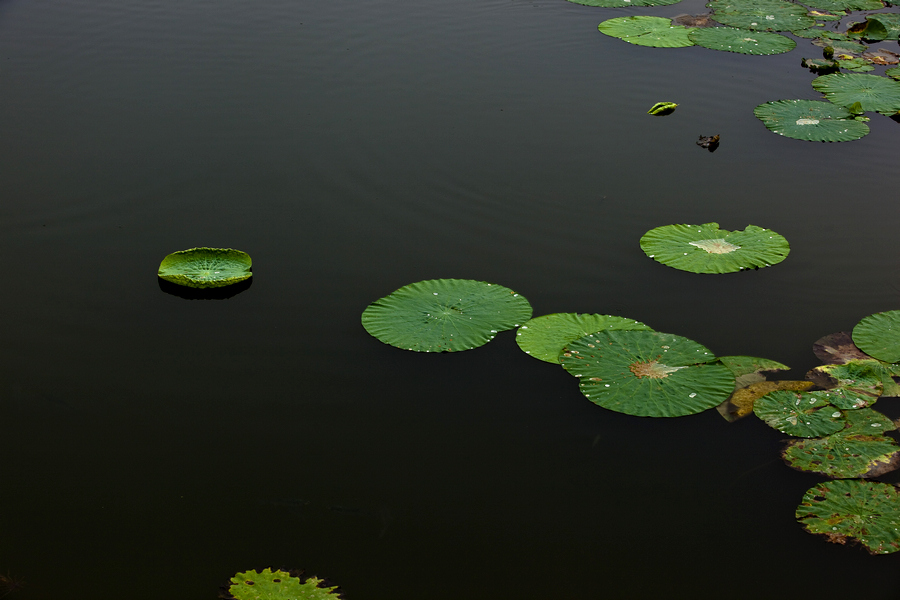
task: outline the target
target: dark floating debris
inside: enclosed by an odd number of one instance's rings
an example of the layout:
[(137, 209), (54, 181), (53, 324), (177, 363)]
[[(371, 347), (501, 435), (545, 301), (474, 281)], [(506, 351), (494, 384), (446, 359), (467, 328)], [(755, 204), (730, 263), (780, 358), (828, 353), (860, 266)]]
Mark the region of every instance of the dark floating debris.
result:
[(701, 147), (709, 150), (709, 152), (714, 152), (719, 146), (720, 137), (718, 134), (713, 136), (700, 136), (696, 144)]

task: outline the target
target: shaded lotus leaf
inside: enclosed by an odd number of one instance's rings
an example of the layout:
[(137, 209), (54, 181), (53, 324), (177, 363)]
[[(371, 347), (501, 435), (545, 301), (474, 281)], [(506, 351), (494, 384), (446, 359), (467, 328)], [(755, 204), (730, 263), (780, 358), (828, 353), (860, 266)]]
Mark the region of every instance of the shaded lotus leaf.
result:
[(754, 373), (767, 372), (773, 372), (783, 370), (788, 370), (791, 368), (776, 361), (762, 358), (746, 356), (725, 356), (718, 359), (723, 365), (729, 368), (736, 377)]
[(688, 29), (682, 26), (673, 26), (671, 20), (659, 17), (645, 16), (631, 16), (609, 19), (599, 24), (598, 28), (600, 32), (636, 45), (655, 47), (685, 47), (694, 45), (688, 37)]
[(857, 480), (838, 480), (816, 484), (807, 491), (796, 511), (796, 518), (810, 533), (824, 535), (830, 542), (844, 544), (849, 540), (860, 542), (871, 554), (885, 554), (900, 551), (900, 493), (896, 487), (890, 484)]
[(807, 15), (806, 9), (793, 3), (780, 0), (714, 0), (706, 5), (713, 10), (712, 18), (716, 21), (725, 25), (742, 29), (774, 31), (790, 31), (807, 29), (815, 25), (815, 19)]
[[(874, 67), (866, 60), (862, 58), (852, 58), (854, 57), (843, 58), (843, 56), (848, 56), (843, 54), (840, 59), (836, 61), (839, 67), (854, 72), (868, 72), (874, 70)], [(853, 113), (857, 115), (852, 106), (847, 108)], [(853, 103), (856, 104), (862, 105), (859, 103)]]
[(892, 310), (867, 316), (858, 322), (854, 328), (852, 334), (853, 341), (860, 350), (877, 359), (890, 363), (900, 362), (900, 310)]
[(900, 67), (896, 68), (887, 69), (885, 72), (886, 75), (895, 79), (900, 80)]
[(678, 104), (671, 102), (657, 102), (652, 106), (648, 112), (648, 114), (656, 116), (662, 116), (670, 114), (674, 111)]
[(694, 414), (715, 406), (727, 398), (733, 390), (734, 376), (726, 366), (712, 362), (716, 358), (706, 347), (684, 337), (652, 331), (603, 331), (582, 337), (568, 345), (560, 355), (560, 363), (571, 374), (579, 379), (581, 392), (591, 401), (605, 408), (635, 416), (672, 417)]
[(849, 37), (861, 39), (871, 42), (879, 42), (885, 40), (897, 40), (900, 29), (900, 15), (885, 13), (880, 13), (872, 15), (867, 15), (866, 21), (849, 24), (846, 32)]
[(517, 331), (516, 342), (525, 353), (537, 359), (552, 363), (559, 364), (559, 354), (567, 344), (588, 334), (606, 330), (638, 330), (653, 331), (650, 327), (636, 320), (610, 315), (567, 313), (558, 313), (536, 317), (522, 324)]
[(323, 581), (314, 577), (309, 578), (304, 581), (288, 572), (266, 568), (261, 573), (254, 570), (238, 573), (232, 578), (227, 597), (236, 600), (337, 600), (340, 596), (336, 586), (328, 587), (319, 587), (324, 585)]
[(782, 35), (761, 31), (750, 32), (746, 30), (729, 27), (718, 27), (697, 29), (689, 33), (689, 37), (696, 45), (711, 49), (754, 55), (770, 55), (783, 53), (791, 51), (796, 45), (794, 41)]
[(717, 407), (718, 412), (728, 421), (732, 422), (753, 413), (753, 409), (756, 401), (767, 394), (780, 390), (797, 392), (805, 391), (814, 386), (812, 381), (801, 381), (781, 380), (779, 381), (761, 381), (742, 386), (736, 389), (728, 399)]
[(887, 35), (885, 39), (890, 40), (898, 40), (900, 37), (900, 14), (896, 13), (875, 13), (866, 16), (867, 21), (878, 21), (884, 26), (887, 31)]
[(825, 436), (836, 432), (844, 428), (843, 414), (817, 393), (781, 391), (774, 391), (756, 400), (753, 410), (756, 415), (771, 427), (789, 435), (808, 438)]
[(745, 269), (766, 267), (780, 262), (786, 258), (790, 249), (784, 237), (772, 231), (749, 224), (743, 231), (720, 230), (717, 223), (707, 223), (700, 225), (690, 225), (684, 224), (661, 226), (648, 231), (640, 240), (641, 247), (648, 256), (668, 266), (689, 272), (714, 274), (734, 272)]
[(858, 54), (867, 50), (867, 46), (863, 44), (849, 40), (832, 40), (820, 37), (812, 41), (812, 44), (823, 48), (827, 47), (831, 47), (836, 54), (847, 53)]
[(873, 358), (861, 351), (854, 343), (849, 332), (836, 332), (822, 337), (813, 344), (813, 352), (819, 360), (826, 364), (843, 364), (853, 360), (865, 360)]
[(704, 27), (716, 27), (716, 22), (712, 20), (710, 13), (705, 14), (695, 15), (682, 14), (677, 16), (672, 19), (672, 23), (675, 25), (680, 25), (691, 28)]
[[(813, 27), (800, 30), (796, 30), (789, 32), (793, 35), (804, 38), (811, 39), (826, 37), (826, 34), (831, 33), (820, 28), (825, 24), (817, 24)], [(840, 38), (842, 39), (846, 38), (845, 34), (840, 34)]]
[(811, 82), (813, 88), (823, 93), (827, 99), (836, 105), (847, 107), (859, 101), (864, 111), (874, 111), (886, 114), (891, 114), (900, 111), (900, 83), (887, 78), (873, 75), (836, 73), (818, 77)]
[[(845, 108), (826, 102), (806, 100), (779, 100), (759, 105), (754, 109), (754, 113), (770, 131), (788, 137), (801, 140), (827, 142), (840, 142), (858, 139), (870, 133), (868, 126), (853, 119), (853, 115)], [(835, 75), (825, 75), (830, 78)]]
[(874, 10), (883, 8), (884, 4), (879, 0), (806, 0), (804, 3), (813, 8), (831, 12), (844, 11), (851, 11)]
[(823, 73), (838, 72), (840, 68), (837, 62), (828, 58), (816, 59), (811, 59), (803, 58), (800, 65), (815, 73)]
[(399, 348), (423, 352), (443, 352), (467, 350), (486, 344), (499, 332), (517, 327), (531, 317), (532, 308), (524, 297), (505, 287), (480, 281), (456, 279), (438, 279), (418, 282), (403, 287), (369, 305), (362, 314), (362, 324), (370, 334), (385, 343)]
[(881, 395), (884, 387), (883, 378), (887, 374), (879, 361), (871, 360), (852, 360), (845, 363), (819, 366), (807, 373), (807, 378), (826, 389), (839, 388), (847, 391), (853, 394), (865, 396), (872, 402)]
[(832, 12), (816, 10), (810, 10), (808, 16), (812, 17), (818, 21), (837, 21), (848, 14), (842, 10)]
[(252, 262), (249, 255), (239, 250), (220, 248), (199, 247), (168, 254), (159, 265), (158, 276), (164, 280), (179, 285), (194, 288), (212, 288), (228, 286), (249, 279), (252, 275)]

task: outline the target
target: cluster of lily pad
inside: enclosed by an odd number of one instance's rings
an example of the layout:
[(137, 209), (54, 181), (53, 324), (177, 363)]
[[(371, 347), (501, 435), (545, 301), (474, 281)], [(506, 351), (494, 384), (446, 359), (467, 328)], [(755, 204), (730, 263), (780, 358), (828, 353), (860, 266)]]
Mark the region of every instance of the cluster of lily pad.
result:
[[(783, 136), (810, 141), (835, 142), (859, 139), (869, 132), (867, 112), (876, 112), (900, 120), (900, 81), (900, 68), (887, 69), (884, 76), (860, 74), (882, 65), (896, 65), (900, 60), (900, 53), (883, 48), (871, 48), (862, 42), (898, 41), (900, 34), (900, 13), (868, 13), (864, 22), (850, 23), (844, 32), (823, 29), (828, 21), (841, 21), (851, 11), (868, 11), (884, 9), (886, 5), (880, 0), (803, 0), (806, 6), (785, 0), (713, 0), (707, 4), (712, 13), (694, 16), (687, 15), (673, 19), (651, 16), (631, 16), (608, 19), (597, 26), (600, 32), (636, 45), (667, 48), (694, 46), (751, 55), (770, 55), (788, 52), (796, 48), (796, 42), (782, 33), (789, 33), (801, 38), (811, 38), (813, 44), (823, 48), (823, 58), (803, 59), (801, 65), (822, 74), (812, 82), (812, 87), (824, 95), (825, 101), (803, 100), (779, 100), (758, 105), (753, 112), (768, 129)], [(648, 6), (675, 4), (678, 0), (569, 0), (580, 4), (603, 7)]]

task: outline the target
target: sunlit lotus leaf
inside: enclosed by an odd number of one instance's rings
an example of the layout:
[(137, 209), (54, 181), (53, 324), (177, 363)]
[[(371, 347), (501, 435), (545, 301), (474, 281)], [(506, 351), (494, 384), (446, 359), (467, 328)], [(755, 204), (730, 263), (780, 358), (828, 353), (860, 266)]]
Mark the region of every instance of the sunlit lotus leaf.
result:
[(617, 316), (595, 314), (558, 313), (536, 317), (522, 324), (517, 331), (516, 340), (519, 346), (526, 354), (544, 361), (558, 364), (560, 351), (568, 344), (588, 334), (606, 330), (640, 330), (653, 331), (647, 325), (635, 320)]
[(728, 421), (732, 422), (753, 413), (756, 400), (772, 392), (781, 390), (798, 392), (805, 391), (814, 386), (813, 382), (805, 381), (778, 380), (780, 381), (759, 381), (737, 388), (728, 399), (717, 407), (718, 412)]
[(362, 324), (369, 333), (384, 343), (404, 349), (425, 352), (443, 352), (467, 350), (486, 344), (499, 332), (517, 327), (531, 317), (532, 308), (525, 298), (506, 287), (479, 281), (455, 279), (439, 279), (422, 281), (405, 286), (369, 305), (362, 314)]
[(176, 252), (166, 256), (159, 265), (158, 276), (165, 281), (192, 288), (212, 288), (228, 286), (250, 278), (252, 263), (250, 256), (244, 252), (232, 249), (200, 247)]
[(677, 108), (678, 104), (671, 102), (657, 102), (652, 106), (648, 112), (648, 114), (656, 116), (664, 116), (672, 113)]
[(823, 398), (814, 393), (781, 391), (774, 391), (760, 398), (754, 404), (754, 413), (771, 427), (789, 435), (807, 438), (825, 436), (843, 429), (844, 425), (843, 414)]
[(697, 45), (711, 49), (753, 55), (770, 55), (783, 53), (791, 51), (797, 44), (791, 39), (779, 34), (761, 31), (751, 31), (730, 27), (716, 27), (695, 29), (689, 33), (689, 38)]
[(742, 29), (772, 31), (790, 31), (806, 29), (815, 25), (815, 19), (807, 15), (807, 10), (796, 4), (780, 0), (713, 0), (706, 5), (713, 10), (712, 18), (722, 24)]
[(847, 13), (842, 10), (832, 12), (817, 10), (810, 10), (807, 16), (813, 17), (817, 21), (837, 21), (844, 17)]
[(880, 112), (886, 114), (891, 114), (900, 111), (900, 83), (887, 78), (873, 75), (836, 73), (818, 77), (811, 82), (813, 88), (823, 93), (827, 99), (836, 105), (843, 107), (848, 107), (858, 101), (861, 105), (863, 110)]
[(839, 54), (843, 53), (858, 54), (866, 51), (868, 47), (866, 45), (850, 40), (833, 40), (821, 37), (812, 41), (812, 44), (823, 48), (827, 47), (831, 47), (835, 53)]
[(883, 392), (885, 376), (890, 380), (890, 376), (880, 361), (870, 359), (868, 360), (852, 360), (842, 364), (824, 365), (813, 369), (807, 373), (807, 378), (826, 389), (840, 389), (846, 392), (851, 398), (862, 397), (869, 404), (873, 404)]
[(718, 359), (722, 364), (729, 368), (736, 378), (747, 374), (763, 372), (772, 372), (791, 369), (787, 365), (768, 359), (746, 356), (725, 356)]
[(754, 113), (770, 131), (783, 136), (806, 141), (837, 142), (849, 141), (861, 138), (869, 133), (869, 127), (863, 123), (854, 120), (853, 115), (845, 108), (826, 102), (806, 100), (779, 100), (759, 105), (754, 109)]
[(604, 331), (586, 336), (569, 344), (560, 355), (560, 363), (572, 375), (579, 378), (581, 391), (591, 401), (608, 409), (636, 416), (673, 417), (697, 413), (717, 405), (727, 398), (733, 390), (734, 376), (728, 368), (714, 361), (715, 357), (707, 348), (689, 339), (674, 335), (652, 331)]
[(682, 0), (568, 0), (571, 2), (583, 5), (589, 6), (610, 8), (639, 7), (670, 5), (680, 2)]
[(676, 16), (672, 20), (673, 25), (682, 25), (689, 28), (704, 27), (715, 27), (716, 23), (711, 18), (711, 14), (707, 13), (706, 14), (694, 15), (685, 14)]
[(818, 483), (807, 491), (796, 511), (796, 518), (810, 533), (824, 535), (829, 542), (845, 544), (849, 541), (859, 542), (872, 554), (887, 554), (900, 550), (900, 492), (895, 486), (885, 483), (848, 479)]
[(900, 67), (894, 67), (896, 68), (887, 69), (885, 72), (886, 75), (895, 79), (900, 80)]
[(267, 568), (261, 572), (253, 570), (236, 574), (231, 580), (231, 584), (228, 589), (229, 599), (238, 600), (336, 600), (341, 597), (336, 586), (326, 587), (319, 587), (324, 585), (324, 581), (313, 577), (309, 578), (304, 581), (289, 572)]
[(641, 247), (648, 256), (670, 267), (695, 273), (727, 273), (746, 269), (766, 267), (781, 262), (788, 255), (790, 248), (784, 237), (770, 230), (751, 225), (740, 231), (720, 230), (717, 223), (708, 223), (700, 225), (689, 225), (685, 224), (661, 226), (647, 232), (640, 240)]
[(900, 309), (872, 314), (859, 321), (853, 330), (852, 335), (853, 342), (865, 353), (875, 358), (886, 362), (893, 363), (900, 361)]
[(813, 8), (831, 12), (842, 11), (876, 10), (884, 7), (884, 5), (880, 0), (806, 0), (804, 3)]
[(682, 26), (673, 26), (671, 20), (659, 17), (647, 16), (631, 16), (609, 19), (599, 24), (598, 29), (604, 34), (621, 39), (632, 44), (655, 47), (685, 47), (694, 45), (688, 37), (689, 30)]

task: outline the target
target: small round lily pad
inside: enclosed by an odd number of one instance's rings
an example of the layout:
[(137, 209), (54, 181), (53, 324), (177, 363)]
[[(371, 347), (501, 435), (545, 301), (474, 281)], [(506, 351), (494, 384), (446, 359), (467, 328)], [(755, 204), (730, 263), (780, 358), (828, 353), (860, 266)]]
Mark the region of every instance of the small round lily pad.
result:
[(790, 247), (784, 237), (770, 230), (751, 225), (740, 231), (720, 230), (717, 223), (707, 223), (700, 225), (689, 225), (685, 224), (661, 226), (647, 232), (640, 240), (641, 247), (648, 256), (668, 266), (689, 272), (716, 274), (734, 272), (746, 269), (767, 267), (782, 261), (787, 257)]
[(688, 28), (681, 26), (673, 26), (671, 19), (649, 16), (631, 16), (610, 19), (600, 23), (598, 27), (599, 31), (609, 36), (618, 38), (633, 44), (654, 47), (685, 47), (694, 45), (688, 37)]
[(754, 114), (771, 131), (783, 136), (806, 141), (839, 142), (856, 140), (868, 134), (869, 130), (867, 124), (854, 120), (854, 115), (845, 108), (827, 102), (806, 100), (780, 100), (761, 104), (754, 109)]
[(294, 576), (289, 572), (267, 568), (260, 572), (253, 570), (238, 573), (231, 578), (228, 590), (229, 598), (236, 600), (337, 600), (341, 597), (336, 586), (325, 586), (324, 581), (315, 577), (311, 577), (305, 580)]
[(877, 313), (863, 318), (854, 328), (852, 334), (853, 341), (860, 350), (873, 357), (886, 362), (893, 363), (900, 361), (900, 309)]
[(689, 37), (696, 45), (711, 49), (753, 55), (770, 55), (788, 52), (796, 48), (796, 43), (791, 39), (779, 34), (761, 31), (751, 31), (730, 27), (716, 27), (714, 28), (701, 28), (695, 29), (689, 33)]
[(516, 342), (523, 351), (533, 357), (551, 363), (559, 364), (559, 354), (567, 344), (590, 333), (606, 330), (653, 330), (637, 320), (611, 315), (567, 313), (557, 313), (538, 317), (525, 322), (517, 331)]
[(223, 248), (198, 247), (169, 254), (162, 261), (159, 267), (158, 276), (165, 281), (192, 288), (212, 288), (228, 286), (249, 279), (252, 275), (252, 261), (248, 254), (238, 250)]
[(443, 352), (467, 350), (486, 344), (499, 332), (517, 327), (531, 318), (532, 310), (527, 300), (519, 294), (503, 286), (479, 281), (456, 279), (438, 279), (418, 282), (403, 287), (369, 305), (362, 314), (362, 324), (369, 333), (384, 343), (404, 349), (423, 352)]
[(900, 111), (900, 83), (884, 77), (873, 75), (845, 73), (835, 73), (821, 76), (813, 80), (811, 84), (813, 88), (824, 94), (829, 101), (841, 107), (849, 107), (859, 101), (862, 110), (879, 112), (885, 114), (894, 114)]

